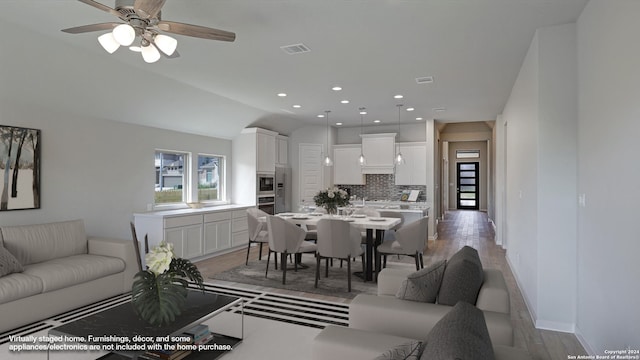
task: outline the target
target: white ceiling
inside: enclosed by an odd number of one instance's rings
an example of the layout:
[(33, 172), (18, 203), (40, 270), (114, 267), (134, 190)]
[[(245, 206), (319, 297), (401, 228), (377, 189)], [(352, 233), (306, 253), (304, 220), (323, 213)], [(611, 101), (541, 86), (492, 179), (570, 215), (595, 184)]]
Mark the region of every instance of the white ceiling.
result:
[[(236, 32), (237, 38), (234, 44), (177, 36), (180, 57), (146, 65), (138, 54), (122, 48), (111, 56), (101, 49), (96, 39), (100, 32), (75, 35), (60, 32), (62, 28), (118, 20), (108, 14), (74, 0), (2, 0), (0, 22), (17, 30), (9, 34), (3, 30), (0, 39), (16, 53), (7, 62), (24, 63), (21, 58), (43, 56), (39, 61), (44, 69), (24, 71), (23, 77), (39, 76), (43, 94), (52, 105), (103, 118), (227, 138), (231, 138), (245, 126), (258, 125), (285, 133), (311, 123), (326, 124), (315, 116), (331, 109), (330, 121), (352, 126), (360, 126), (359, 107), (367, 107), (366, 125), (377, 119), (388, 124), (398, 122), (397, 102), (416, 109), (411, 113), (402, 111), (402, 123), (414, 121), (416, 117), (452, 122), (493, 120), (502, 111), (536, 29), (575, 21), (588, 0), (187, 0), (167, 0), (162, 12), (163, 19), (195, 24)], [(308, 53), (287, 56), (279, 47), (302, 42), (312, 50)], [(433, 84), (417, 85), (415, 77), (434, 76)], [(14, 84), (17, 92), (27, 92), (28, 78), (25, 85)], [(61, 83), (65, 84), (63, 92), (51, 94)], [(114, 0), (101, 0), (103, 4), (114, 7)], [(339, 92), (330, 90), (335, 84), (344, 88)], [(403, 100), (393, 99), (394, 94), (404, 94)], [(445, 112), (434, 112), (432, 108), (446, 108)], [(284, 99), (275, 95), (280, 92), (288, 93)], [(343, 98), (351, 101), (346, 105), (339, 103)], [(43, 80), (57, 84), (42, 84)]]

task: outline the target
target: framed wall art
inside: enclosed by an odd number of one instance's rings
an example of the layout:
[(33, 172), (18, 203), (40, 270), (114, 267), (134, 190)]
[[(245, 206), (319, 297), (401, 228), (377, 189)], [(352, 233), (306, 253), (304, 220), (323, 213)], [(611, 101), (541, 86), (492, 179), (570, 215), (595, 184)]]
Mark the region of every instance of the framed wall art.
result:
[(41, 130), (0, 125), (0, 211), (35, 209), (40, 209), (40, 156)]

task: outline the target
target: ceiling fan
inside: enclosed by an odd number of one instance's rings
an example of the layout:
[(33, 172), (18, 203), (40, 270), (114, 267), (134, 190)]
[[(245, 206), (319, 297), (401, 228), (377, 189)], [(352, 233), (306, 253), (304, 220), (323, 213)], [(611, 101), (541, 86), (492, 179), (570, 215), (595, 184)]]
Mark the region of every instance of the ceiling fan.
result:
[[(177, 40), (160, 32), (164, 32), (206, 39), (233, 42), (236, 37), (235, 33), (201, 26), (170, 21), (161, 20), (161, 10), (166, 0), (115, 0), (115, 9), (92, 0), (77, 0), (83, 3), (109, 13), (119, 18), (123, 22), (112, 22), (87, 25), (60, 30), (67, 33), (76, 34), (97, 31), (112, 30), (98, 37), (98, 41), (107, 52), (113, 53), (121, 46), (130, 46), (131, 51), (140, 51), (144, 60), (149, 63), (159, 60), (161, 56), (160, 51), (168, 58), (179, 56), (175, 50), (177, 46)], [(138, 37), (140, 41), (140, 46), (131, 46)]]

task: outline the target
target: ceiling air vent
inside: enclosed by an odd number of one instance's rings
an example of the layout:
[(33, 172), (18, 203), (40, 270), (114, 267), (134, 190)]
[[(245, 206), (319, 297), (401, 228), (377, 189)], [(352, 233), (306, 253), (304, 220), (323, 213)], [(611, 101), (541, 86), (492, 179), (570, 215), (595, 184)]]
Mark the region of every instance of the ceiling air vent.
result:
[(427, 76), (425, 77), (420, 77), (415, 79), (417, 84), (424, 84), (433, 83), (434, 81), (433, 77), (431, 76)]
[(283, 46), (280, 47), (284, 52), (290, 55), (304, 53), (312, 51), (305, 45), (301, 43), (297, 44)]

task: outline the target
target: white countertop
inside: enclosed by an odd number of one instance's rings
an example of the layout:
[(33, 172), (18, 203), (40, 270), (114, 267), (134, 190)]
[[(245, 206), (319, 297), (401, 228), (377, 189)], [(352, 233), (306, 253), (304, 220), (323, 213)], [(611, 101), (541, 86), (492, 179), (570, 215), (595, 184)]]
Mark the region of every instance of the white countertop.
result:
[(165, 210), (158, 210), (146, 212), (135, 213), (134, 216), (147, 216), (151, 217), (162, 216), (172, 216), (195, 215), (200, 214), (233, 210), (244, 209), (249, 208), (254, 206), (252, 205), (234, 204), (227, 204), (223, 205), (207, 206), (197, 209), (189, 208), (185, 208)]

